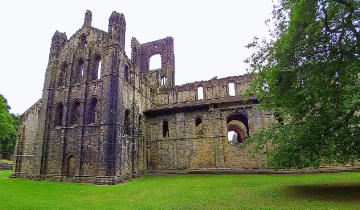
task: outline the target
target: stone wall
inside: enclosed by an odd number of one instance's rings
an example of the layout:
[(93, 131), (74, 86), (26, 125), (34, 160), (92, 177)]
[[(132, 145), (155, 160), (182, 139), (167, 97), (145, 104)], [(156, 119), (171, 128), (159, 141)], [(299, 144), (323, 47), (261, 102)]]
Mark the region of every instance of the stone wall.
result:
[[(242, 95), (248, 87), (252, 76), (244, 75), (191, 83), (175, 86), (175, 65), (174, 40), (170, 37), (142, 44), (134, 37), (131, 43), (131, 59), (124, 53), (126, 24), (124, 15), (113, 11), (109, 19), (108, 32), (91, 27), (92, 15), (88, 10), (85, 15), (83, 26), (69, 38), (63, 33), (56, 31), (52, 37), (48, 66), (46, 70), (42, 99), (24, 113), (19, 132), (15, 154), (16, 164), (13, 177), (24, 177), (62, 181), (85, 182), (100, 184), (115, 184), (129, 178), (137, 176), (152, 170), (180, 170), (225, 168), (229, 169), (250, 168), (262, 168), (264, 156), (251, 157), (241, 143), (258, 128), (265, 125), (272, 116), (254, 111), (257, 101), (254, 97), (244, 98)], [(158, 53), (161, 57), (161, 69), (149, 70), (149, 59)], [(229, 142), (226, 134), (231, 129), (238, 133), (238, 142)]]
[(12, 163), (0, 162), (0, 171), (7, 170), (12, 170), (13, 168), (13, 164)]
[[(148, 159), (148, 170), (167, 170), (174, 169), (179, 170), (229, 168), (227, 169), (264, 168), (264, 156), (260, 156), (252, 157), (248, 147), (244, 147), (242, 143), (233, 144), (228, 141), (227, 134), (228, 128), (227, 119), (233, 114), (240, 114), (246, 116), (248, 120), (249, 133), (250, 135), (258, 128), (263, 126), (271, 119), (272, 115), (263, 113), (253, 110), (254, 105), (249, 102), (244, 104), (239, 103), (222, 104), (215, 108), (210, 105), (184, 110), (174, 110), (174, 114), (166, 110), (154, 110), (148, 112), (148, 127), (146, 137), (149, 150)], [(169, 131), (168, 135), (163, 136), (163, 123), (165, 120), (169, 125)], [(196, 119), (201, 119), (201, 125), (196, 126)]]

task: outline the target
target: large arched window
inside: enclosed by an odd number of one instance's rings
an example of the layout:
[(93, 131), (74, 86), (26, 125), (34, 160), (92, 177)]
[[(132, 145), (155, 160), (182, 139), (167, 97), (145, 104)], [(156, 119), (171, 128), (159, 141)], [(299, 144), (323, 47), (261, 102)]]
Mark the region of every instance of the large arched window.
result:
[(149, 59), (149, 70), (152, 70), (161, 69), (161, 55), (159, 54), (158, 54), (151, 56)]
[(204, 99), (204, 90), (202, 86), (201, 86), (197, 88), (197, 100), (201, 100)]
[(130, 112), (127, 108), (127, 110), (125, 110), (124, 119), (124, 134), (130, 135)]
[(68, 67), (67, 64), (64, 63), (60, 68), (60, 71), (58, 77), (57, 86), (59, 87), (65, 85), (65, 78), (67, 67)]
[(248, 121), (247, 117), (243, 114), (239, 113), (233, 113), (228, 116), (227, 121), (227, 135), (229, 143), (233, 145), (239, 144), (244, 142), (247, 137), (248, 139), (249, 134), (249, 130)]
[(76, 67), (73, 73), (72, 80), (72, 84), (75, 84), (81, 82), (81, 79), (84, 74), (85, 69), (83, 68), (85, 68), (84, 61), (81, 59), (79, 59), (77, 63)]
[(62, 122), (63, 114), (64, 107), (62, 103), (58, 103), (56, 106), (55, 113), (55, 117), (54, 122), (55, 126), (62, 126)]
[(163, 122), (163, 137), (168, 137), (169, 135), (169, 126), (167, 121), (165, 119)]
[(96, 55), (94, 59), (93, 65), (93, 69), (91, 77), (91, 81), (92, 80), (100, 79), (101, 77), (101, 57), (100, 55)]
[(98, 100), (96, 98), (92, 98), (88, 106), (88, 116), (87, 120), (88, 124), (93, 123), (95, 123), (97, 119), (97, 106)]
[(161, 79), (161, 85), (164, 86), (166, 85), (166, 80), (167, 80), (166, 76), (162, 76)]
[(70, 124), (72, 125), (79, 124), (80, 122), (80, 102), (77, 100), (73, 102), (71, 111), (71, 115)]

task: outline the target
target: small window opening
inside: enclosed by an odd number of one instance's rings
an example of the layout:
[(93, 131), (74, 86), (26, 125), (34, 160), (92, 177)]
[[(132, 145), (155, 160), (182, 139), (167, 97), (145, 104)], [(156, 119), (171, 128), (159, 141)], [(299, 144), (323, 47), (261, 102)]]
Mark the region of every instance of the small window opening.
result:
[(72, 110), (71, 125), (79, 124), (80, 112), (80, 103), (81, 102), (78, 101), (74, 102)]
[(101, 57), (99, 56), (98, 55), (95, 59), (94, 63), (94, 67), (92, 75), (92, 80), (99, 79), (101, 78)]
[(168, 137), (169, 135), (169, 130), (168, 123), (165, 119), (165, 121), (163, 121), (163, 137)]
[[(82, 64), (80, 68), (81, 70), (81, 77), (85, 76), (84, 75), (84, 64)], [(79, 82), (80, 82), (80, 81), (79, 80)]]
[(196, 117), (195, 123), (195, 127), (196, 125), (195, 130), (195, 134), (198, 135), (203, 135), (204, 133), (204, 131), (202, 123), (202, 120), (199, 116), (197, 119)]
[(149, 60), (149, 70), (152, 70), (161, 69), (161, 56), (160, 54), (156, 54), (156, 55), (151, 56)]
[(235, 84), (234, 83), (230, 83), (228, 84), (229, 96), (235, 96)]
[(161, 77), (161, 85), (164, 86), (166, 85), (166, 76), (162, 76), (164, 77)]
[(129, 66), (125, 65), (124, 70), (124, 79), (127, 83), (129, 80), (129, 76), (128, 67)]
[(101, 59), (98, 64), (98, 70), (97, 79), (100, 79), (101, 77), (101, 63), (102, 65), (101, 61)]
[(56, 106), (55, 115), (55, 126), (60, 126), (62, 125), (63, 111), (64, 107), (62, 103), (61, 103)]
[(130, 111), (128, 110), (125, 111), (124, 120), (124, 134), (129, 135), (130, 133), (129, 122), (130, 124)]
[(93, 123), (97, 122), (96, 121), (97, 105), (97, 99), (95, 98), (93, 99), (92, 99), (89, 105), (88, 116), (88, 124)]
[(195, 123), (196, 127), (200, 125), (202, 123), (202, 119), (200, 118), (196, 118), (196, 119)]
[(204, 92), (203, 87), (198, 87), (197, 90), (197, 98), (198, 100), (202, 100), (204, 97)]

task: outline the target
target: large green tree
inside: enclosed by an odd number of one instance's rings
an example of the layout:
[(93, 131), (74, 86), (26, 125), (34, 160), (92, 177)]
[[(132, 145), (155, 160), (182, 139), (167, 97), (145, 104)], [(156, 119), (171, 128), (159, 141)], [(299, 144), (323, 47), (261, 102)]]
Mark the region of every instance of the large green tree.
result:
[(10, 107), (7, 103), (7, 100), (0, 93), (0, 153), (5, 153), (10, 154), (13, 152), (14, 148), (17, 129), (17, 128), (20, 123), (20, 117), (16, 115), (12, 114), (9, 113)]
[(281, 168), (294, 168), (317, 167), (321, 164), (339, 163), (344, 164), (360, 160), (360, 32), (360, 2), (355, 0), (280, 0), (274, 3), (273, 17), (269, 22), (271, 26), (272, 36), (270, 40), (260, 42), (256, 39), (247, 47), (253, 47), (257, 50), (248, 60), (255, 78), (249, 93), (256, 95), (260, 102), (259, 109), (274, 112), (275, 120), (266, 128), (260, 130), (250, 138), (249, 143), (255, 142), (257, 151), (266, 151), (268, 166), (276, 169)]

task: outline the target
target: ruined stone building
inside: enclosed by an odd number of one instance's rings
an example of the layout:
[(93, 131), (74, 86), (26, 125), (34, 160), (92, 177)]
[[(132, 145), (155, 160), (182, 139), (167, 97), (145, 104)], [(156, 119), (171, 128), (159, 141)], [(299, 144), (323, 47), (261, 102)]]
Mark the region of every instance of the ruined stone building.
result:
[[(12, 177), (107, 184), (118, 183), (128, 178), (155, 171), (160, 172), (227, 171), (252, 168), (262, 168), (264, 156), (251, 157), (247, 148), (241, 146), (244, 140), (257, 129), (267, 123), (272, 116), (253, 109), (257, 102), (255, 98), (245, 99), (242, 95), (248, 87), (251, 77), (246, 75), (197, 82), (181, 85), (175, 85), (174, 40), (170, 37), (143, 44), (133, 37), (131, 41), (131, 59), (125, 53), (125, 40), (126, 24), (124, 15), (114, 12), (110, 16), (107, 32), (91, 26), (92, 16), (91, 12), (87, 10), (83, 26), (72, 36), (68, 39), (65, 33), (55, 32), (52, 39), (42, 98), (24, 113), (17, 140), (15, 155), (15, 165)], [(155, 55), (161, 55), (161, 68), (149, 71), (149, 59)], [(229, 141), (226, 133), (231, 131), (237, 134)]]

